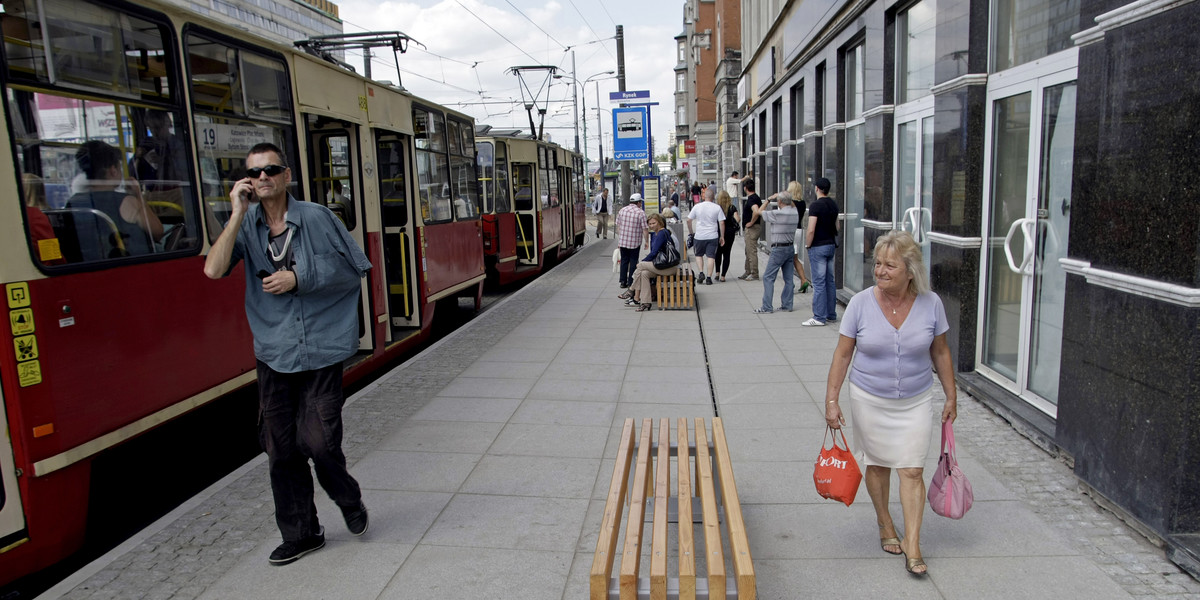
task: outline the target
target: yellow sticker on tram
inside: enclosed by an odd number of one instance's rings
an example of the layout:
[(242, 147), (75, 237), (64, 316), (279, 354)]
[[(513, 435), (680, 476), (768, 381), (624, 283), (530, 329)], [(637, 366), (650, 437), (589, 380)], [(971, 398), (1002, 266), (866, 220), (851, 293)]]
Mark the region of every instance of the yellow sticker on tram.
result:
[(42, 383), (42, 376), (40, 368), (40, 363), (36, 360), (20, 363), (17, 365), (19, 384), (20, 388)]
[(26, 282), (6, 284), (6, 293), (9, 309), (23, 308), (30, 306), (29, 288)]
[(27, 335), (33, 333), (35, 329), (33, 313), (32, 308), (23, 308), (10, 311), (10, 324), (13, 337), (18, 336)]
[(38, 240), (38, 249), (40, 258), (42, 262), (46, 262), (63, 259), (58, 238), (51, 238), (49, 239), (42, 239)]
[(27, 335), (14, 338), (14, 347), (16, 354), (16, 358), (18, 362), (28, 361), (38, 358), (37, 340), (35, 335)]

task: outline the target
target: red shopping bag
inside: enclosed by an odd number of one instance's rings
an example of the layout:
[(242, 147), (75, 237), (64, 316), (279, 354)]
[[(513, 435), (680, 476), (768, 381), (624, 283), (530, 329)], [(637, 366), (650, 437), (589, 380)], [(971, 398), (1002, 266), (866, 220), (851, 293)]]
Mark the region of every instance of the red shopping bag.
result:
[(927, 497), (934, 512), (939, 515), (953, 519), (961, 519), (970, 508), (973, 502), (973, 488), (960, 469), (955, 456), (955, 440), (951, 421), (942, 424), (941, 451), (936, 471), (929, 486)]
[[(854, 500), (863, 475), (849, 449), (843, 431), (839, 429), (834, 432), (832, 447), (826, 448), (823, 439), (822, 448), (815, 464), (813, 476), (817, 491), (822, 497), (836, 500), (850, 506)], [(843, 447), (837, 447), (837, 436), (841, 434)], [(831, 428), (827, 428), (825, 439), (828, 439)]]

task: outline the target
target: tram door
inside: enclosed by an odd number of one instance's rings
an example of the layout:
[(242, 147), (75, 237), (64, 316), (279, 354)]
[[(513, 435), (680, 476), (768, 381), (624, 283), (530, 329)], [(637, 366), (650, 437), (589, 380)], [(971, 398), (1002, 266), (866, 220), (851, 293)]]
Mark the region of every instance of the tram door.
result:
[(572, 188), (574, 179), (570, 166), (559, 163), (558, 169), (558, 196), (561, 208), (560, 217), (562, 224), (562, 238), (560, 248), (569, 248), (573, 243), (576, 232), (574, 228), (574, 196)]
[(896, 143), (896, 209), (893, 213), (896, 217), (895, 227), (911, 233), (921, 248), (927, 274), (930, 268), (930, 242), (928, 236), (932, 223), (933, 153), (933, 96), (928, 96), (927, 106), (919, 106), (916, 112), (897, 117)]
[[(1066, 276), (1058, 260), (1067, 255), (1076, 106), (1075, 66), (1069, 62), (1066, 69), (1051, 71), (1041, 64), (1035, 74), (1002, 86), (989, 84), (988, 103), (989, 140), (985, 159), (990, 187), (984, 224), (985, 238), (981, 290), (979, 370), (1048, 415), (1056, 418)], [(1001, 84), (1012, 78), (992, 77)]]
[(0, 550), (19, 539), (15, 534), (25, 529), (23, 511), (16, 479), (16, 471), (5, 405), (0, 397)]
[[(362, 188), (358, 181), (357, 167), (361, 162), (358, 155), (358, 125), (321, 116), (306, 115), (309, 153), (310, 201), (322, 204), (331, 210), (343, 223), (360, 248), (365, 248), (365, 228), (362, 223)], [(367, 325), (370, 312), (368, 280), (363, 279), (360, 297), (359, 320), (359, 350), (372, 350), (373, 344)]]
[(375, 146), (379, 193), (381, 198), (381, 216), (388, 309), (394, 340), (402, 338), (404, 329), (419, 328), (420, 322), (417, 304), (417, 284), (414, 266), (414, 246), (415, 222), (412, 204), (409, 200), (409, 167), (411, 158), (408, 154), (411, 142), (408, 136), (384, 131), (375, 131)]
[(531, 163), (513, 163), (514, 209), (516, 216), (516, 246), (518, 265), (538, 265), (540, 250), (537, 222), (538, 216), (538, 199), (535, 193), (535, 165)]

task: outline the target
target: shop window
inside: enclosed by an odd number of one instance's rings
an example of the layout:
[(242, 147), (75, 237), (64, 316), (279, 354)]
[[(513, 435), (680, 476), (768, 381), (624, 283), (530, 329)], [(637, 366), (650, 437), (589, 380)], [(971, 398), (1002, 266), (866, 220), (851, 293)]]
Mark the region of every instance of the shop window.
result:
[(896, 61), (897, 103), (902, 104), (930, 94), (934, 81), (936, 14), (937, 0), (922, 0), (899, 14), (896, 27), (897, 35)]
[(1071, 35), (1080, 31), (1080, 0), (995, 0), (993, 13), (992, 70), (997, 72), (1036, 60), (1072, 47)]

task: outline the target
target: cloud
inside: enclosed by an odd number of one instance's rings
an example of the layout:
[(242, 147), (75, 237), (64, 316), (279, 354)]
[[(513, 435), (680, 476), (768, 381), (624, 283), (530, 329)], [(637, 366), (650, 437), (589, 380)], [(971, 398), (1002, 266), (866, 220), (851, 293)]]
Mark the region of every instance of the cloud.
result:
[[(572, 0), (569, 6), (556, 1), (536, 2), (495, 0), (442, 0), (434, 2), (373, 2), (365, 0), (343, 0), (338, 4), (347, 32), (401, 30), (426, 47), (411, 44), (408, 52), (399, 57), (402, 83), (413, 94), (474, 116), (480, 124), (529, 129), (517, 78), (505, 72), (510, 66), (555, 65), (561, 75), (572, 77), (571, 55), (560, 44), (571, 45), (575, 52), (577, 81), (616, 68), (616, 46), (612, 22), (607, 14), (592, 2)], [(619, 20), (626, 15), (639, 21), (625, 26), (626, 90), (648, 89), (659, 106), (652, 108), (653, 133), (659, 138), (656, 151), (665, 150), (663, 135), (673, 130), (673, 96), (676, 35), (680, 29), (678, 6), (668, 2), (647, 3), (630, 0), (609, 0), (606, 10)], [(551, 82), (547, 89), (540, 72), (526, 82), (539, 97), (539, 105), (549, 100), (545, 128), (557, 142), (572, 145), (575, 121), (572, 109), (572, 84), (566, 78)], [(396, 80), (396, 68), (389, 50), (376, 49), (371, 74), (379, 80)], [(587, 107), (589, 145), (595, 153), (596, 84), (588, 83), (586, 98), (579, 98)], [(598, 81), (602, 109), (611, 110), (606, 94), (618, 89), (616, 79)], [(363, 63), (357, 52), (348, 52), (346, 61), (358, 67)], [(611, 136), (611, 118), (603, 111), (606, 136)]]

